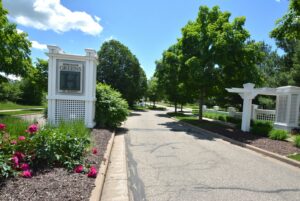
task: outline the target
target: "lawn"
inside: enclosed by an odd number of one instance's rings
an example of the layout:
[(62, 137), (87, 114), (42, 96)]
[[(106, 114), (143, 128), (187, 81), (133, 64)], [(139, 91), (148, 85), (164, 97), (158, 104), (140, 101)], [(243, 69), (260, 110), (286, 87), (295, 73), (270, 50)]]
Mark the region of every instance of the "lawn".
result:
[(22, 105), (11, 102), (0, 102), (0, 110), (7, 110), (22, 109), (38, 108), (45, 108), (45, 106), (43, 105), (36, 106), (28, 105)]
[(30, 109), (26, 110), (18, 111), (4, 112), (0, 112), (0, 117), (3, 116), (8, 116), (17, 115), (32, 114), (39, 114), (43, 113), (44, 109)]
[(290, 158), (295, 160), (300, 161), (300, 154), (297, 154), (288, 156)]

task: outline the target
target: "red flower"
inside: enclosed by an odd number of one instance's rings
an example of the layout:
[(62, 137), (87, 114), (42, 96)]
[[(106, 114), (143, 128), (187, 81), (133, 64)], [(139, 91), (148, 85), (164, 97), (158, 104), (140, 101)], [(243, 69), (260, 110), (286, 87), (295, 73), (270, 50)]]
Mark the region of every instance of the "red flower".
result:
[(19, 160), (17, 156), (13, 156), (11, 160), (13, 164), (13, 167), (17, 168), (19, 165)]
[(26, 170), (24, 171), (23, 171), (21, 175), (23, 176), (21, 177), (27, 178), (31, 178), (32, 176), (31, 172), (29, 171), (31, 170)]
[(97, 148), (93, 148), (92, 151), (92, 153), (96, 155), (98, 152)]
[(79, 173), (81, 173), (83, 170), (84, 169), (82, 165), (80, 165), (76, 166), (76, 168), (74, 170), (74, 172)]
[(4, 130), (6, 127), (6, 125), (1, 123), (0, 124), (0, 130)]
[(21, 152), (14, 152), (16, 153), (12, 156), (16, 156), (19, 160), (21, 160), (25, 158), (25, 155)]
[(18, 139), (19, 141), (23, 141), (27, 138), (24, 136), (19, 136)]
[(16, 140), (12, 140), (11, 143), (13, 145), (17, 144), (17, 141)]
[(30, 166), (28, 164), (24, 163), (25, 164), (21, 164), (21, 166), (20, 166), (23, 171), (29, 170), (30, 168)]
[(30, 125), (26, 131), (27, 132), (31, 134), (36, 133), (38, 130), (38, 128), (36, 124), (31, 124), (33, 125)]
[(95, 178), (97, 175), (97, 171), (95, 167), (93, 166), (91, 166), (89, 172), (88, 173), (88, 177), (90, 177)]

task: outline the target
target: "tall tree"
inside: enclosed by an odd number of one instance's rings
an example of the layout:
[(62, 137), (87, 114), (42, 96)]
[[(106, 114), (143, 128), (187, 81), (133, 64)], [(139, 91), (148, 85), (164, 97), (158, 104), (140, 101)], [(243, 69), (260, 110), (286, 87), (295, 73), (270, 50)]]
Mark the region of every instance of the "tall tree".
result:
[(290, 0), (290, 3), (288, 12), (281, 18), (277, 20), (275, 28), (271, 31), (270, 36), (275, 39), (278, 46), (284, 50), (286, 54), (284, 56), (285, 65), (285, 69), (282, 69), (286, 72), (290, 71), (293, 65), (293, 59), (295, 52), (295, 50), (297, 43), (300, 39), (300, 1), (298, 0)]
[(186, 65), (190, 71), (190, 87), (198, 94), (199, 104), (199, 120), (202, 120), (202, 108), (205, 98), (218, 93), (224, 95), (225, 87), (240, 86), (245, 82), (253, 82), (257, 83), (259, 80), (257, 65), (261, 56), (259, 51), (259, 44), (249, 40), (250, 34), (243, 28), (245, 21), (244, 17), (235, 18), (232, 22), (229, 21), (231, 14), (228, 12), (221, 12), (217, 5), (211, 9), (205, 6), (201, 6), (199, 10), (198, 16), (195, 21), (190, 21), (182, 30), (182, 36), (181, 40), (183, 57)]
[(156, 62), (156, 70), (155, 75), (158, 79), (158, 87), (162, 89), (164, 92), (166, 96), (169, 101), (174, 103), (175, 108), (175, 112), (177, 112), (177, 109), (180, 97), (179, 92), (179, 84), (181, 83), (180, 78), (181, 64), (180, 55), (179, 50), (180, 52), (180, 47), (177, 45), (172, 45), (168, 50), (163, 53), (163, 58), (159, 61)]
[(147, 79), (143, 70), (141, 67), (139, 62), (135, 55), (133, 55), (129, 49), (118, 41), (114, 40), (111, 40), (104, 43), (98, 53), (98, 58), (99, 62), (97, 70), (97, 81), (111, 85), (115, 89), (121, 92), (122, 96), (127, 100), (131, 107), (135, 102), (144, 96), (146, 92)]
[(153, 102), (154, 107), (156, 103), (158, 101), (159, 101), (162, 96), (162, 89), (159, 87), (158, 82), (158, 78), (154, 76), (148, 81), (148, 83), (147, 96), (151, 102)]
[[(4, 9), (2, 5), (2, 1), (0, 0), (0, 72), (7, 74), (11, 74), (19, 76), (23, 76), (26, 75), (27, 71), (31, 66), (30, 51), (31, 44), (27, 37), (27, 33), (18, 33), (16, 28), (16, 24), (11, 23), (8, 21), (7, 14), (8, 12)], [(0, 75), (0, 82), (6, 80), (5, 76)]]

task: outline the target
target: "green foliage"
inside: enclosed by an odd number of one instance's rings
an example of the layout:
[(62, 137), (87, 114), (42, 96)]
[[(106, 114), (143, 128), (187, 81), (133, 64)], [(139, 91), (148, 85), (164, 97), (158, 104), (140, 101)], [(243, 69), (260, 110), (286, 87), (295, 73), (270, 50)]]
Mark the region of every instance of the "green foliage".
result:
[[(16, 28), (16, 24), (10, 23), (7, 18), (7, 14), (8, 12), (4, 9), (2, 5), (2, 1), (0, 1), (0, 72), (3, 72), (7, 74), (11, 74), (23, 76), (27, 74), (28, 69), (31, 68), (30, 49), (31, 45), (26, 33), (18, 33)], [(0, 81), (8, 80), (4, 76), (0, 75)]]
[(151, 102), (155, 105), (156, 102), (159, 101), (162, 96), (162, 90), (158, 85), (158, 78), (154, 77), (153, 77), (148, 81), (148, 85), (147, 96)]
[(147, 88), (147, 79), (145, 73), (141, 67), (139, 62), (135, 55), (133, 55), (127, 47), (119, 42), (115, 40), (111, 40), (104, 43), (98, 53), (98, 57), (99, 63), (97, 69), (97, 81), (108, 84), (113, 88), (119, 91), (125, 99), (126, 99), (130, 106), (133, 106), (134, 102), (142, 98), (146, 94)]
[(11, 81), (7, 82), (0, 82), (0, 100), (3, 101), (7, 101), (16, 102), (20, 100), (21, 98), (22, 92), (20, 88), (20, 82), (18, 81)]
[(277, 140), (283, 140), (287, 139), (288, 135), (288, 132), (284, 130), (280, 130), (274, 129), (270, 131), (269, 134), (268, 133), (270, 139)]
[(41, 166), (41, 164), (48, 166), (60, 166), (65, 167), (71, 171), (76, 165), (84, 163), (83, 158), (85, 152), (90, 144), (90, 132), (85, 126), (84, 121), (75, 121), (73, 122), (61, 122), (58, 127), (54, 127), (48, 126), (43, 129), (37, 134), (34, 136), (33, 140), (35, 148), (35, 159), (33, 162), (33, 166)]
[(275, 97), (273, 98), (274, 97), (259, 96), (258, 99), (259, 104), (261, 107), (262, 105), (264, 109), (275, 109), (276, 105), (276, 101)]
[[(21, 160), (19, 157), (19, 164), (25, 163), (29, 164), (31, 168), (37, 169), (45, 167), (64, 167), (70, 170), (74, 168), (75, 165), (84, 164), (83, 157), (90, 145), (90, 130), (86, 128), (83, 121), (65, 122), (61, 122), (56, 128), (49, 125), (38, 131), (33, 133), (24, 132), (29, 127), (29, 123), (23, 120), (13, 117), (8, 117), (0, 119), (0, 123), (4, 123), (6, 126), (5, 130), (0, 130), (0, 180), (11, 176), (15, 176), (20, 172), (19, 168), (13, 165), (12, 158), (17, 152), (22, 154), (24, 156)], [(19, 136), (23, 136), (24, 140), (20, 140)]]
[[(24, 133), (28, 126), (29, 122), (17, 117), (9, 116), (8, 117), (0, 118), (0, 123), (2, 123), (6, 125), (6, 132), (10, 134), (11, 137), (15, 138), (20, 135)], [(33, 123), (32, 121), (31, 123)]]
[(295, 146), (300, 148), (300, 135), (297, 135), (294, 139), (294, 144)]
[(253, 134), (267, 137), (269, 133), (273, 128), (273, 126), (270, 122), (262, 121), (253, 121), (252, 127), (251, 129), (251, 133), (253, 133)]
[(292, 154), (294, 155), (289, 155), (288, 157), (295, 160), (300, 161), (300, 154)]
[(126, 120), (126, 119), (129, 114), (128, 105), (126, 101), (122, 98), (120, 93), (117, 91), (113, 89), (108, 85), (100, 83), (99, 83), (96, 88), (96, 99), (97, 97), (96, 105), (96, 109), (95, 120), (98, 126), (111, 127), (116, 127), (120, 126), (122, 122)]

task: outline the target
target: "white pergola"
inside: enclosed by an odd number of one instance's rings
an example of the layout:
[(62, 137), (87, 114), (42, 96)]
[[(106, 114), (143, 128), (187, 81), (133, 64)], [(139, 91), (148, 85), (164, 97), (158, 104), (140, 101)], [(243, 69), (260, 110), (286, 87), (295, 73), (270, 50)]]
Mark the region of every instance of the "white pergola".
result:
[(254, 88), (255, 85), (251, 83), (248, 83), (243, 85), (244, 88), (227, 88), (226, 90), (231, 93), (238, 93), (242, 97), (243, 101), (242, 121), (241, 130), (246, 132), (250, 132), (250, 126), (252, 107), (252, 100), (258, 95), (269, 95), (276, 96), (276, 120), (274, 124), (277, 128), (288, 130), (290, 130), (295, 127), (299, 126), (298, 120), (299, 118), (300, 94), (300, 87), (291, 86), (287, 86), (276, 88)]

